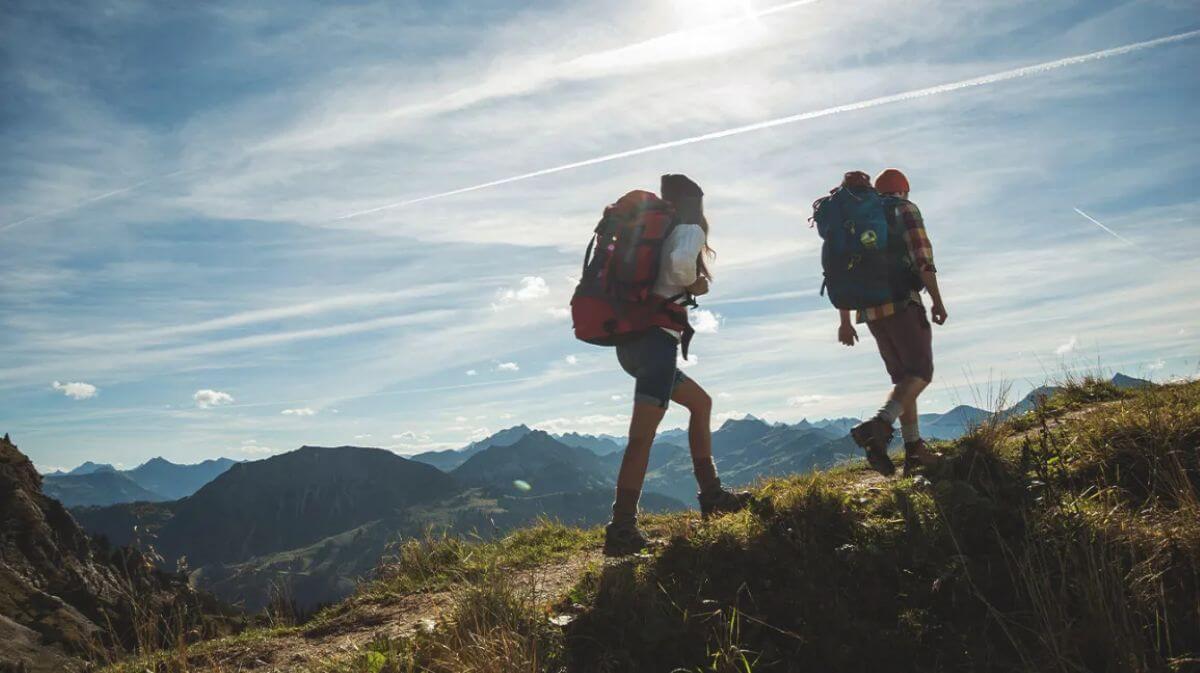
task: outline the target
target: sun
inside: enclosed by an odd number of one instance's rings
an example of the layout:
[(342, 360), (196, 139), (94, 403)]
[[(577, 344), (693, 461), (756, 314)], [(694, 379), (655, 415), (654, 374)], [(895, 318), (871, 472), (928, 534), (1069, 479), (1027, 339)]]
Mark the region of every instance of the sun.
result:
[(699, 28), (721, 23), (729, 20), (749, 17), (753, 15), (753, 7), (750, 0), (671, 0), (681, 28)]

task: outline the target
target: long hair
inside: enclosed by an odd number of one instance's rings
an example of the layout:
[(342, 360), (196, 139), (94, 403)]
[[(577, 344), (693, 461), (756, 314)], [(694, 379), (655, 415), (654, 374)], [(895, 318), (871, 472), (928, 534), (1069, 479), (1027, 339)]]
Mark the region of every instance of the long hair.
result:
[(715, 258), (715, 250), (708, 243), (709, 224), (705, 216), (701, 214), (699, 225), (705, 234), (705, 242), (702, 251), (698, 254), (697, 265), (698, 275), (710, 280), (713, 278), (709, 265)]

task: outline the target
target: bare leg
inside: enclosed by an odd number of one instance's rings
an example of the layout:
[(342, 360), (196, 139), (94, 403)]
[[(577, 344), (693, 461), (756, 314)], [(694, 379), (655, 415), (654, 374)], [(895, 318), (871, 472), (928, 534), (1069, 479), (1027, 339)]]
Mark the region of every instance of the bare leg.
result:
[(636, 494), (640, 494), (647, 469), (651, 447), (659, 425), (667, 410), (654, 404), (634, 403), (627, 447), (624, 453), (617, 481), (618, 495), (622, 491), (630, 491)]
[(675, 387), (671, 399), (689, 410), (690, 416), (688, 429), (689, 447), (693, 461), (712, 458), (711, 418), (712, 406), (712, 399), (701, 387), (691, 379), (687, 379)]
[(675, 387), (672, 399), (690, 410), (689, 430), (689, 445), (695, 476), (700, 492), (705, 493), (713, 493), (721, 488), (712, 454), (711, 418), (712, 404), (711, 397), (699, 385), (690, 379), (686, 379)]

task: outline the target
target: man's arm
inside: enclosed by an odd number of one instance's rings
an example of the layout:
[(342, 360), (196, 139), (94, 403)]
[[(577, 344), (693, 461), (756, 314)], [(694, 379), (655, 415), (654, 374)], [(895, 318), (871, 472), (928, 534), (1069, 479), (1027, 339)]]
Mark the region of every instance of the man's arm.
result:
[(936, 276), (936, 272), (932, 270), (921, 270), (920, 275), (921, 279), (929, 293), (932, 300), (931, 315), (933, 322), (939, 325), (944, 324), (948, 317), (940, 292)]
[(932, 246), (926, 232), (921, 214), (916, 205), (911, 202), (905, 201), (896, 209), (904, 229), (904, 238), (913, 265), (932, 299), (931, 315), (934, 322), (939, 325), (944, 324), (948, 316), (940, 292), (936, 276), (936, 268), (933, 261)]
[(840, 324), (838, 334), (838, 338), (839, 342), (847, 346), (853, 346), (858, 339), (857, 333), (850, 319), (850, 310), (839, 309), (840, 315)]

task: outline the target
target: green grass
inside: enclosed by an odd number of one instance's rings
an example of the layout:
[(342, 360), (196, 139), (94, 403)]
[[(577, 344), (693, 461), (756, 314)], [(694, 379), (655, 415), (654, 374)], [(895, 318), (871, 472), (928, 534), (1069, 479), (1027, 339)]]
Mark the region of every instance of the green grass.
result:
[(1134, 391), (1117, 387), (1109, 379), (1096, 375), (1086, 375), (1066, 374), (1054, 386), (1057, 390), (1051, 395), (1045, 397), (1035, 410), (1006, 419), (1006, 429), (1012, 432), (1023, 432), (1036, 428), (1045, 420), (1057, 419), (1069, 413), (1101, 404), (1129, 398), (1134, 395)]
[(496, 572), (519, 571), (559, 563), (590, 547), (598, 547), (603, 539), (600, 529), (582, 530), (547, 519), (541, 519), (530, 527), (518, 530), (494, 541), (472, 540), (430, 530), (421, 538), (400, 543), (393, 554), (382, 562), (374, 579), (362, 584), (353, 597), (319, 612), (307, 626), (313, 627), (352, 610), (361, 603), (384, 601), (399, 595), (446, 590), (455, 587), (480, 582), (483, 577)]
[[(556, 633), (535, 604), (520, 614), (493, 607), (494, 619), (451, 617), (415, 639), (384, 643), (342, 671), (384, 671), (738, 671), (1185, 671), (1200, 663), (1200, 488), (1200, 383), (1128, 392), (1094, 380), (1080, 379), (1028, 416), (987, 423), (960, 440), (939, 445), (947, 459), (920, 479), (901, 479), (860, 487), (861, 465), (764, 482), (752, 509), (702, 524), (694, 514), (647, 517), (644, 527), (667, 543), (651, 554), (589, 571), (566, 600), (584, 606), (577, 619)], [(451, 651), (505, 652), (511, 663), (485, 658), (469, 662), (447, 656)], [(477, 592), (502, 592), (485, 573), (471, 579)], [(461, 567), (469, 553), (454, 553), (450, 559)], [(423, 573), (402, 575), (419, 586)]]
[[(1200, 382), (1127, 392), (1097, 380), (1078, 379), (1027, 416), (993, 419), (959, 440), (938, 445), (946, 460), (916, 478), (865, 483), (862, 464), (763, 482), (751, 509), (705, 523), (694, 513), (644, 517), (643, 526), (664, 544), (654, 552), (590, 569), (560, 605), (548, 607), (513, 580), (513, 571), (558, 563), (600, 543), (600, 534), (545, 522), (491, 543), (433, 535), (401, 545), (376, 579), (324, 617), (354, 610), (359, 603), (412, 592), (452, 590), (453, 607), (436, 625), (410, 638), (376, 640), (366, 650), (322, 668), (332, 673), (398, 673), (468, 671), (507, 673), (676, 671), (726, 673), (789, 671), (999, 671), (1117, 672), (1200, 671)], [(562, 627), (549, 620), (562, 612), (574, 617)]]

